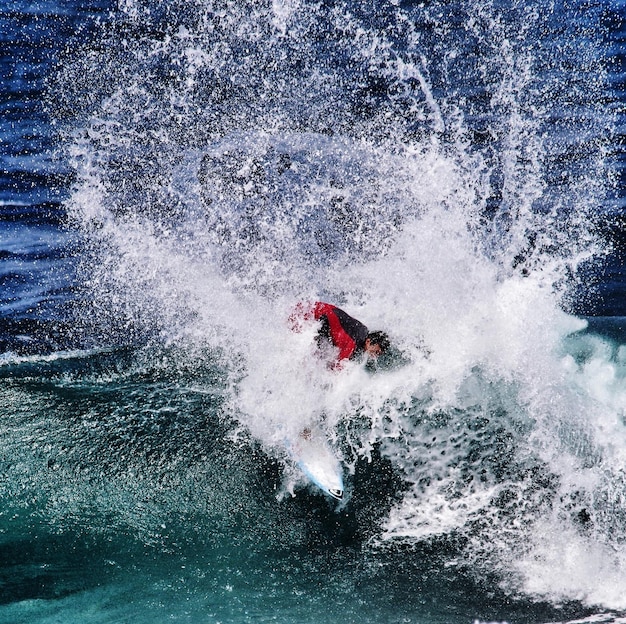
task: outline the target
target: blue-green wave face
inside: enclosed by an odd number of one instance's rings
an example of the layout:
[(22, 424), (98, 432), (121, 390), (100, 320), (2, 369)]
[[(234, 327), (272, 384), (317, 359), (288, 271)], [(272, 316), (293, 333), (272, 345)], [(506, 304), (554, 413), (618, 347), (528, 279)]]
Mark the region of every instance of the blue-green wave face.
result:
[[(72, 290), (52, 312), (45, 350), (43, 321), (16, 325), (0, 362), (0, 619), (7, 622), (207, 622), (375, 622), (560, 621), (626, 609), (624, 486), (624, 349), (619, 329), (601, 338), (590, 312), (621, 313), (603, 308), (589, 282), (611, 251), (604, 232), (620, 213), (615, 190), (620, 108), (616, 74), (619, 5), (478, 2), (126, 1), (102, 10), (69, 41), (48, 81), (47, 109), (60, 137), (60, 154), (74, 172), (65, 207), (71, 250), (55, 266), (71, 265)], [(317, 354), (315, 322), (292, 323), (298, 302), (333, 302), (374, 330), (388, 331), (393, 346), (378, 362), (349, 361), (340, 370), (327, 367)], [(315, 490), (289, 458), (288, 443), (312, 426), (321, 427), (343, 467), (346, 492), (340, 503)], [(32, 256), (32, 284), (39, 283), (38, 257)]]

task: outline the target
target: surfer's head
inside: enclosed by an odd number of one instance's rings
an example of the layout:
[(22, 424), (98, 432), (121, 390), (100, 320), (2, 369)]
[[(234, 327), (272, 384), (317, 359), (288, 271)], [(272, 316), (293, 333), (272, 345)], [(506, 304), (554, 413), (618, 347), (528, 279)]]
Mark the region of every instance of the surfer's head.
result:
[(376, 358), (386, 352), (390, 345), (390, 342), (387, 334), (381, 331), (377, 331), (373, 332), (370, 332), (367, 337), (364, 344), (364, 351), (370, 356)]

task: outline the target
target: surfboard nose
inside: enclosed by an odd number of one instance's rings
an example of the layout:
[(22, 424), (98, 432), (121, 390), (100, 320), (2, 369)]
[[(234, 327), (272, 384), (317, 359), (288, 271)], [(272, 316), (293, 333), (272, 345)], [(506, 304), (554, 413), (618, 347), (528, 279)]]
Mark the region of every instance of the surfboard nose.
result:
[(332, 489), (332, 488), (328, 490), (328, 491), (331, 496), (339, 500), (343, 499), (343, 490), (339, 489)]

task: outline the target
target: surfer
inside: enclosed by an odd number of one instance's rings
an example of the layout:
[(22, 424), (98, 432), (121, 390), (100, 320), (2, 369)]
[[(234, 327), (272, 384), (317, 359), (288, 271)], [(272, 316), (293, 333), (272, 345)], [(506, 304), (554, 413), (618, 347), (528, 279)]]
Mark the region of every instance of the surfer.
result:
[[(389, 348), (390, 343), (386, 334), (380, 331), (370, 332), (365, 325), (334, 305), (318, 301), (314, 303), (299, 303), (289, 318), (290, 328), (296, 332), (303, 331), (305, 323), (318, 322), (319, 326), (315, 339), (321, 359), (326, 360), (328, 368), (335, 370), (341, 369), (343, 361), (356, 359), (364, 355), (369, 359), (376, 359)], [(308, 425), (300, 431), (297, 442), (289, 446), (291, 454), (297, 464), (310, 481), (336, 500), (342, 500), (344, 492), (342, 468), (325, 435), (319, 425)], [(319, 420), (324, 420), (324, 413), (318, 415)]]
[(386, 333), (379, 331), (370, 332), (364, 324), (349, 315), (341, 309), (331, 304), (322, 302), (316, 302), (311, 306), (306, 308), (304, 304), (298, 304), (294, 313), (290, 318), (293, 330), (297, 331), (301, 330), (300, 320), (308, 321), (313, 319), (322, 323), (315, 339), (321, 354), (326, 355), (329, 347), (333, 349), (330, 367), (335, 369), (340, 368), (343, 361), (356, 359), (365, 354), (369, 358), (375, 359), (384, 353), (389, 347), (390, 342)]

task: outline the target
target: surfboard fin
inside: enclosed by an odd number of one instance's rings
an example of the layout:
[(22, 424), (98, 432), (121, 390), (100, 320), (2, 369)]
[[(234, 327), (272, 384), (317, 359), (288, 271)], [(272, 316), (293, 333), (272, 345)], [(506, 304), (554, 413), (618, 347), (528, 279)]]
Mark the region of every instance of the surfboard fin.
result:
[(339, 500), (343, 499), (343, 490), (335, 489), (328, 489), (329, 494), (333, 497)]

